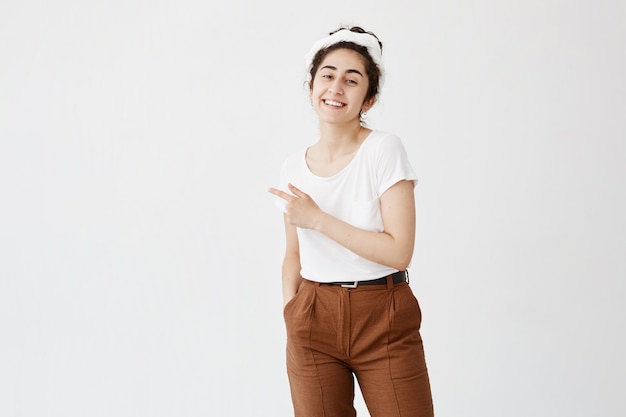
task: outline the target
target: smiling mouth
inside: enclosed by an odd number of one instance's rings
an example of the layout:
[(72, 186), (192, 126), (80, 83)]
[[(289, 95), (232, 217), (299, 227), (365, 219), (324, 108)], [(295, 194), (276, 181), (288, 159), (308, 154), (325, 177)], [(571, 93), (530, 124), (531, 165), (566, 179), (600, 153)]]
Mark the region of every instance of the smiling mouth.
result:
[(332, 100), (324, 100), (324, 103), (327, 105), (332, 106), (330, 107), (340, 108), (345, 106), (345, 104)]

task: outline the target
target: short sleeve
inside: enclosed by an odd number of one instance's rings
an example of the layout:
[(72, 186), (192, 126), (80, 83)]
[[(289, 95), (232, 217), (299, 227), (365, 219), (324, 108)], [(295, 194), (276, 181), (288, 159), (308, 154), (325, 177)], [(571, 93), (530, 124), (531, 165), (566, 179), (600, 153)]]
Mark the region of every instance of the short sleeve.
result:
[(415, 188), (418, 179), (409, 161), (406, 150), (400, 138), (394, 135), (389, 135), (380, 141), (377, 156), (377, 180), (378, 194), (381, 195), (388, 189), (399, 181), (406, 180), (413, 181)]

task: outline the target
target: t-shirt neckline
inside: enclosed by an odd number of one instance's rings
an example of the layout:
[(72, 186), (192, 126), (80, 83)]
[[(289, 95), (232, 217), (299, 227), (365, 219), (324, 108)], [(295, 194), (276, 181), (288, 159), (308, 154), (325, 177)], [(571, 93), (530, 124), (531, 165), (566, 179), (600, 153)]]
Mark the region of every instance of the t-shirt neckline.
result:
[(304, 165), (306, 172), (313, 177), (322, 180), (331, 180), (336, 178), (340, 176), (350, 168), (354, 163), (360, 155), (364, 146), (371, 136), (374, 134), (375, 130), (373, 128), (367, 135), (362, 142), (354, 155), (350, 161), (340, 170), (336, 173), (330, 176), (321, 176), (317, 175), (311, 171), (306, 160), (306, 155), (310, 147), (306, 147), (302, 155), (302, 161)]

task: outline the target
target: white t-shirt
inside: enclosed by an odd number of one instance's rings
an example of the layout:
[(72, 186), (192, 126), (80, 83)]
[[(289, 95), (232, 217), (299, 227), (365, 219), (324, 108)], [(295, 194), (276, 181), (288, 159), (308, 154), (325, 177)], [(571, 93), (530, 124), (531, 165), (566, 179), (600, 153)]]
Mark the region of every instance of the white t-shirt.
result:
[[(380, 207), (380, 197), (388, 189), (401, 180), (411, 180), (416, 184), (417, 178), (410, 164), (404, 147), (400, 139), (395, 135), (381, 131), (373, 130), (362, 144), (354, 157), (344, 169), (331, 177), (318, 177), (310, 171), (305, 160), (306, 149), (288, 157), (283, 164), (280, 175), (280, 189), (289, 193), (287, 184), (291, 183), (311, 197), (323, 211), (356, 227), (371, 231), (383, 232), (383, 225)], [(319, 282), (360, 281), (376, 279), (398, 271), (382, 264), (373, 262), (355, 254), (319, 232), (308, 229), (297, 228), (300, 252), (301, 274), (306, 279)], [(285, 210), (286, 202), (278, 197), (275, 202), (281, 210)]]

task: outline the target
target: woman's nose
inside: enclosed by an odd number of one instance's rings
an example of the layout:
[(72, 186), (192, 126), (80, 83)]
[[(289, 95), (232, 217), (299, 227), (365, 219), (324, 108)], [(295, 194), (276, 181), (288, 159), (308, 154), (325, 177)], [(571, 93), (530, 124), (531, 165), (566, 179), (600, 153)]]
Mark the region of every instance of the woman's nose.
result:
[(331, 93), (338, 94), (342, 94), (343, 92), (342, 86), (340, 80), (336, 79), (331, 83), (331, 84), (328, 89), (328, 92)]

